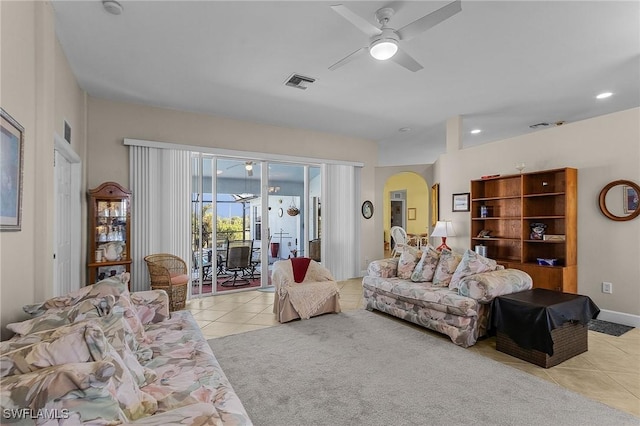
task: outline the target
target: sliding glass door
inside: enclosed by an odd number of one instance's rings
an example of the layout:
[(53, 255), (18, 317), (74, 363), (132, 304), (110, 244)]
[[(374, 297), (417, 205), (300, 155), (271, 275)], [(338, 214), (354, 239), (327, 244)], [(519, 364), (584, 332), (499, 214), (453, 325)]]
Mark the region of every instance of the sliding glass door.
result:
[[(230, 291), (270, 287), (270, 276), (273, 263), (279, 260), (302, 256), (308, 256), (320, 261), (321, 221), (321, 167), (307, 165), (232, 158), (195, 153), (192, 158), (192, 296), (209, 295)], [(239, 261), (235, 253), (248, 253), (248, 257), (243, 254)]]
[(255, 226), (260, 224), (260, 217), (256, 215), (252, 205), (253, 201), (260, 198), (261, 190), (261, 163), (256, 161), (243, 159), (217, 158), (216, 185), (216, 256), (217, 264), (215, 278), (215, 293), (234, 290), (261, 287), (260, 260), (261, 241)]

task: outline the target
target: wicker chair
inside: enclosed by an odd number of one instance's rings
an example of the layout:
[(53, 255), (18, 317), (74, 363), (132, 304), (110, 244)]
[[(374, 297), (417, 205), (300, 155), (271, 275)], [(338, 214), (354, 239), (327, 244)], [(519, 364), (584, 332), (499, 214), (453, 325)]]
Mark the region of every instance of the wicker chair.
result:
[(393, 257), (399, 256), (408, 244), (408, 239), (406, 231), (401, 227), (397, 226), (393, 226), (390, 230), (391, 237), (394, 243), (393, 248), (391, 255)]
[(169, 299), (170, 311), (174, 311), (184, 309), (186, 302), (187, 288), (188, 290), (189, 277), (186, 263), (180, 258), (171, 254), (162, 253), (149, 255), (144, 258), (148, 269), (151, 282), (151, 288), (155, 290), (164, 290), (168, 293)]

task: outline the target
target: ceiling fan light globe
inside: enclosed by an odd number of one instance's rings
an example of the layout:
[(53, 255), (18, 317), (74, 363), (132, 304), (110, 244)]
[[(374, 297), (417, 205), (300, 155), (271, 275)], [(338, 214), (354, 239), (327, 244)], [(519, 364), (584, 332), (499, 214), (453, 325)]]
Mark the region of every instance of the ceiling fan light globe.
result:
[(378, 60), (387, 60), (394, 56), (398, 50), (398, 46), (396, 41), (392, 39), (381, 39), (372, 43), (369, 50), (371, 56)]

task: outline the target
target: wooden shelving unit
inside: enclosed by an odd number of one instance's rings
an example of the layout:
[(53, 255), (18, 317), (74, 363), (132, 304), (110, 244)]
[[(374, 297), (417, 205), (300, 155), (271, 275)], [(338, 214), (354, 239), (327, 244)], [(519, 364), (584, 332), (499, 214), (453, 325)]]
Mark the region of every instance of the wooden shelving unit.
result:
[[(507, 267), (523, 270), (532, 276), (535, 287), (573, 293), (577, 293), (577, 170), (572, 168), (558, 169), (481, 179), (471, 181), (471, 249), (480, 244), (487, 246), (487, 255)], [(546, 226), (545, 235), (563, 235), (565, 240), (544, 240), (531, 238), (531, 223), (542, 223)], [(538, 264), (538, 259), (556, 259), (557, 266), (543, 266)], [(482, 230), (489, 232), (489, 237), (479, 237)]]

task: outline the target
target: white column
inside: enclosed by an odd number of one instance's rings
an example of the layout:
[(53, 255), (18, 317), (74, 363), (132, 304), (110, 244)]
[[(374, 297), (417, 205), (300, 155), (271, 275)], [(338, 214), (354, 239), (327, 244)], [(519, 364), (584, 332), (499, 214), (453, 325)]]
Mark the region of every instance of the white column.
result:
[(462, 116), (458, 115), (447, 119), (446, 126), (446, 152), (449, 153), (456, 152), (462, 149)]

